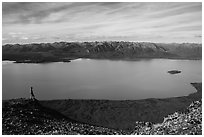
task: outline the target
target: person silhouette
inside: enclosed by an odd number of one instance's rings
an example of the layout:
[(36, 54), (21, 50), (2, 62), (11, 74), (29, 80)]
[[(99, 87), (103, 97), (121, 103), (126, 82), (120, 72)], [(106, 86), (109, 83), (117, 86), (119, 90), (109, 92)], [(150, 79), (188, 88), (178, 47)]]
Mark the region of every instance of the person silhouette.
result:
[(31, 100), (35, 100), (35, 97), (33, 91), (33, 87), (31, 87), (30, 90), (30, 98)]

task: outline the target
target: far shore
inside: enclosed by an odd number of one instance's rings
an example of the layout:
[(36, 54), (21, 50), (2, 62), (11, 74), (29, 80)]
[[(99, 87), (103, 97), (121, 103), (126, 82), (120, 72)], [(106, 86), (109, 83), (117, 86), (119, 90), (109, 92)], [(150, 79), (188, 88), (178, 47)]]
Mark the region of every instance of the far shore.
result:
[(32, 64), (30, 63), (39, 64), (48, 63), (61, 62), (68, 63), (75, 60), (80, 59), (89, 59), (102, 60), (106, 60), (121, 61), (135, 61), (146, 60), (159, 59), (163, 59), (178, 60), (202, 60), (202, 58), (178, 58), (174, 57), (170, 58), (161, 58), (163, 57), (159, 58), (143, 57), (140, 58), (140, 57), (136, 58), (69, 58), (65, 60), (61, 59), (48, 61), (44, 60), (8, 60), (6, 59), (1, 61), (12, 61), (12, 63), (25, 63)]

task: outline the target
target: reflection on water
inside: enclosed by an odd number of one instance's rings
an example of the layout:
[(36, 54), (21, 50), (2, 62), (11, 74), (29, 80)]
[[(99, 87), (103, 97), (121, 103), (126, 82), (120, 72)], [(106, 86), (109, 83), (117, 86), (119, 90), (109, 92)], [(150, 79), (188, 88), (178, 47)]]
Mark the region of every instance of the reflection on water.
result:
[[(2, 69), (3, 99), (23, 97), (29, 97), (29, 87), (33, 85), (35, 94), (38, 99), (69, 99), (67, 98), (76, 99), (133, 99), (156, 98), (161, 98), (188, 95), (196, 90), (189, 84), (192, 82), (201, 82), (202, 78), (202, 60), (179, 60), (157, 59), (148, 60), (128, 61), (95, 60), (91, 59), (80, 59), (68, 63), (58, 63), (36, 64), (27, 64), (3, 63)], [(173, 69), (181, 70), (181, 74), (172, 75), (166, 72)]]

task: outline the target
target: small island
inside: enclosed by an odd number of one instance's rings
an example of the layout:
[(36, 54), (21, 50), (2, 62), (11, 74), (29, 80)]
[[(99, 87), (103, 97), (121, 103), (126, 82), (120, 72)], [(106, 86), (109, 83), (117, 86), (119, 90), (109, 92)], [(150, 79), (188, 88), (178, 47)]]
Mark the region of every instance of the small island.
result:
[(173, 74), (177, 74), (182, 72), (178, 70), (170, 70), (172, 71), (168, 71), (168, 73)]

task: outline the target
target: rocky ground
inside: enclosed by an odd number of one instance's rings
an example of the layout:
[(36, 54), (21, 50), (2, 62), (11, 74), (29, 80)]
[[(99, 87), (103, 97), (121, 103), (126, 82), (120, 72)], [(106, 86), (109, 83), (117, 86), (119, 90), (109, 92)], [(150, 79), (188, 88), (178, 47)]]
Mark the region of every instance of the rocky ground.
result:
[(188, 108), (183, 112), (176, 112), (172, 114), (165, 117), (163, 122), (159, 124), (153, 124), (149, 122), (136, 122), (136, 125), (135, 130), (133, 133), (133, 134), (142, 135), (202, 135), (202, 101), (200, 100), (201, 101), (196, 101), (192, 102)]
[(11, 100), (4, 102), (3, 103), (3, 107), (2, 134), (5, 135), (30, 135), (28, 134), (35, 135), (46, 135), (46, 134), (50, 135), (54, 134), (63, 135), (63, 134), (70, 135), (80, 134), (87, 135), (87, 134), (91, 135), (98, 134), (96, 135), (104, 134), (102, 135), (110, 134), (108, 135), (123, 134), (128, 134), (124, 132), (124, 131), (111, 129), (85, 124), (83, 124), (67, 118), (55, 111), (45, 107), (41, 106), (37, 100), (21, 99), (13, 99), (15, 100)]
[(190, 106), (186, 110), (182, 112), (176, 112), (172, 114), (165, 117), (163, 122), (159, 124), (155, 124), (148, 122), (137, 122), (134, 130), (130, 132), (125, 131), (121, 130), (116, 130), (82, 123), (69, 119), (58, 112), (54, 110), (44, 107), (36, 100), (22, 99), (14, 99), (7, 101), (3, 101), (2, 118), (3, 116), (2, 123), (2, 134), (5, 135), (15, 134), (16, 135), (25, 135), (29, 134), (36, 135), (34, 134), (44, 135), (48, 134), (50, 135), (55, 134), (64, 135), (62, 134), (71, 135), (81, 134), (84, 135), (98, 135), (102, 134), (105, 135), (109, 135), (124, 134), (122, 135), (131, 134), (140, 134), (144, 135), (161, 134), (189, 134), (193, 135), (198, 134), (202, 134), (202, 100), (192, 102)]

